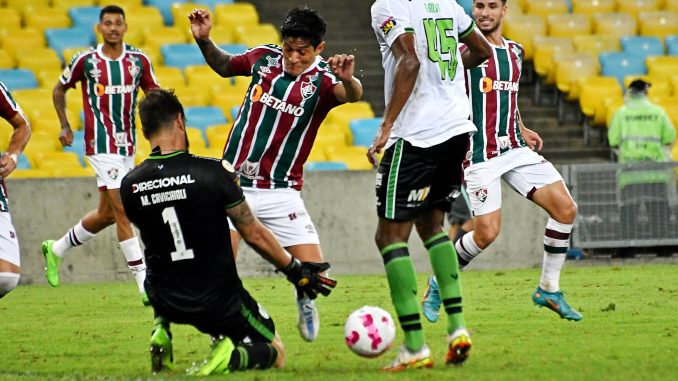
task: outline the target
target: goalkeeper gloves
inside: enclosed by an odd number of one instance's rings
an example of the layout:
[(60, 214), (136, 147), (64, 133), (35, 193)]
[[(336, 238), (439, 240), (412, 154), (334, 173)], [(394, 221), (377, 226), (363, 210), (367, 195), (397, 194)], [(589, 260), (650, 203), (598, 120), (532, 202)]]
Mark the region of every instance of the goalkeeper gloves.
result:
[(319, 275), (330, 268), (330, 264), (326, 262), (319, 263), (311, 262), (301, 262), (293, 257), (291, 263), (285, 267), (278, 270), (285, 274), (288, 280), (296, 287), (298, 296), (301, 297), (305, 294), (311, 299), (315, 299), (319, 293), (326, 297), (331, 293), (331, 289), (335, 287), (337, 283), (335, 280)]

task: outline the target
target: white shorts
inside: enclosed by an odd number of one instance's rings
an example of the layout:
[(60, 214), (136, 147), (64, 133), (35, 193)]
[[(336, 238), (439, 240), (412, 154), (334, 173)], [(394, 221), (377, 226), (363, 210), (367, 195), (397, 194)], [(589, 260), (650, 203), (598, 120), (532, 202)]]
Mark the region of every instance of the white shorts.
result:
[(3, 260), (20, 267), (20, 254), (18, 238), (12, 222), (11, 217), (9, 212), (0, 212), (0, 260)]
[[(312, 220), (307, 212), (299, 191), (292, 189), (271, 189), (242, 188), (245, 198), (252, 212), (261, 222), (265, 226), (270, 229), (283, 247), (288, 247), (303, 244), (319, 244), (319, 238)], [(236, 229), (229, 219), (230, 230)]]
[(121, 185), (121, 181), (124, 176), (134, 168), (134, 156), (125, 156), (114, 154), (97, 154), (95, 155), (87, 156), (87, 158), (96, 173), (97, 183), (99, 190), (114, 189), (119, 189)]
[(469, 166), (464, 171), (467, 190), (474, 216), (487, 214), (500, 209), (502, 197), (501, 192), (501, 178), (516, 191), (529, 199), (535, 191), (547, 185), (564, 180), (553, 165), (537, 153), (527, 148), (519, 148), (501, 156), (493, 158), (488, 161)]

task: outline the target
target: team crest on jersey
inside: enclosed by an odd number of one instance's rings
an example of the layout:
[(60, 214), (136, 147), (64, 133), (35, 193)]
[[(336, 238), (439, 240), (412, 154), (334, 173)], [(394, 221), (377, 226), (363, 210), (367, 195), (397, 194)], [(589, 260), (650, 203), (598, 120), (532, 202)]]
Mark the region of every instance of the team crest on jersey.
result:
[(380, 28), (385, 35), (389, 33), (396, 25), (396, 21), (393, 17), (389, 17), (385, 22), (381, 24)]
[(114, 180), (118, 178), (119, 172), (117, 168), (112, 168), (110, 169), (109, 169), (107, 173), (108, 173), (109, 177)]
[(512, 51), (518, 59), (518, 63), (520, 64), (522, 60), (522, 52), (519, 46), (515, 45), (513, 45), (511, 49)]
[(317, 86), (315, 86), (311, 80), (311, 78), (307, 78), (310, 80), (307, 82), (302, 82), (301, 87), (301, 91), (302, 97), (306, 100), (313, 96), (317, 90)]
[(480, 202), (484, 202), (487, 198), (488, 194), (488, 192), (487, 188), (482, 188), (473, 193)]
[(131, 76), (133, 80), (135, 80), (141, 71), (141, 68), (135, 64), (130, 64), (132, 65), (128, 66), (128, 71)]

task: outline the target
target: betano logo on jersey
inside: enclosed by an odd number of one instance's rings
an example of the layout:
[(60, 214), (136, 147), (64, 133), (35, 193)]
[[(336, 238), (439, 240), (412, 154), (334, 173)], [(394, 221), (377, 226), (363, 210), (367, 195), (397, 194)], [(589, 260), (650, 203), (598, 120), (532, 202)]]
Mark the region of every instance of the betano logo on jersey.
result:
[(299, 117), (303, 115), (305, 111), (302, 107), (291, 104), (281, 100), (267, 93), (265, 93), (260, 85), (255, 85), (252, 90), (250, 97), (251, 102), (261, 102), (267, 106), (279, 111), (292, 115)]
[(485, 93), (489, 92), (493, 90), (505, 91), (518, 92), (519, 90), (519, 83), (510, 81), (494, 81), (488, 77), (484, 77), (480, 80), (479, 87), (481, 92)]
[(134, 85), (109, 85), (105, 86), (99, 83), (95, 84), (95, 91), (96, 95), (100, 97), (105, 95), (118, 94), (127, 94), (135, 92), (136, 86)]

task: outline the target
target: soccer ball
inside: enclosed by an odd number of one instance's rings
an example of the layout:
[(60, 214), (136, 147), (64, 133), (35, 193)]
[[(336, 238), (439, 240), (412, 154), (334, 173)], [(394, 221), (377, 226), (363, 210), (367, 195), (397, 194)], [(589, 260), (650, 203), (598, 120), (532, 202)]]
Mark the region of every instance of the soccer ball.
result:
[(378, 307), (370, 306), (363, 306), (349, 315), (344, 327), (345, 341), (350, 350), (360, 356), (371, 358), (381, 355), (391, 347), (394, 341), (396, 332), (394, 321), (388, 312)]

